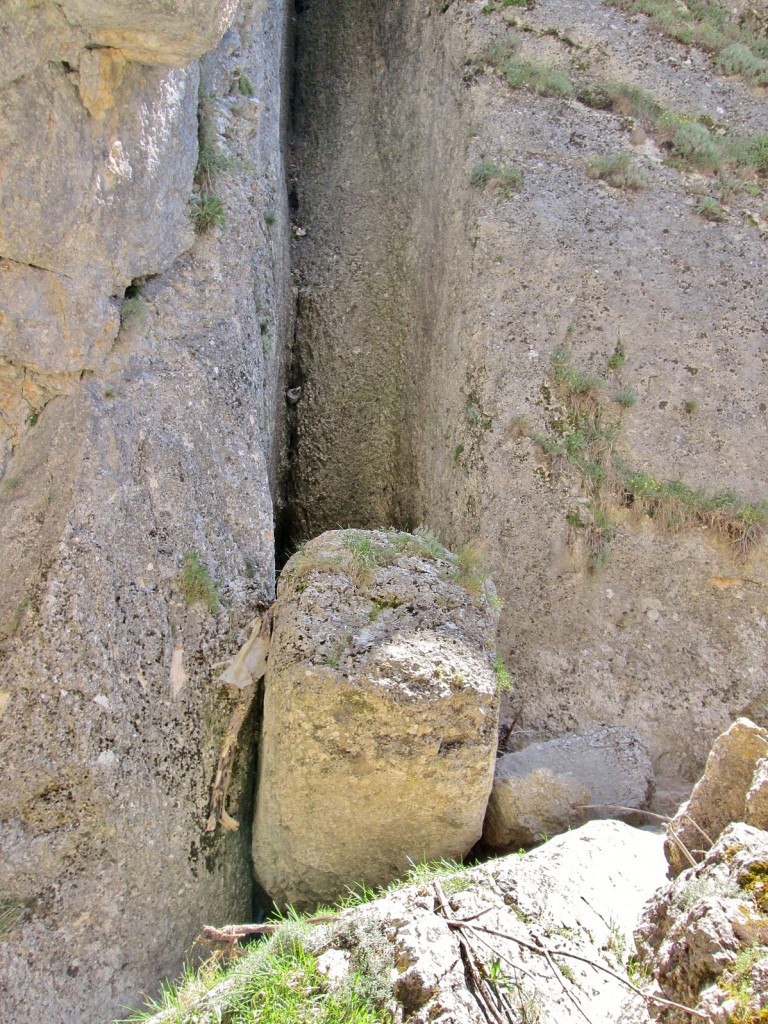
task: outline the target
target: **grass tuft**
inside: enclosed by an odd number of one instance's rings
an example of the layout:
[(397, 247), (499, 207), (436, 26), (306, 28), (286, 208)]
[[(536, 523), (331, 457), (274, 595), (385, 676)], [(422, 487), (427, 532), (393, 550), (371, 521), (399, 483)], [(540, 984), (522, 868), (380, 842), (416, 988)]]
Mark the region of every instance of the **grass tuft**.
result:
[(623, 387), (615, 394), (615, 399), (620, 406), (625, 409), (634, 407), (637, 402), (637, 396), (631, 388), (627, 387)]
[(727, 220), (727, 214), (719, 202), (712, 197), (703, 197), (696, 206), (696, 213), (707, 220), (715, 222), (721, 222)]
[(222, 229), (226, 228), (226, 215), (222, 201), (218, 196), (212, 193), (203, 193), (191, 201), (191, 214), (195, 229), (199, 234), (211, 227), (216, 226)]
[(255, 96), (255, 89), (249, 77), (244, 73), (240, 73), (237, 82), (237, 89), (240, 95), (241, 95), (251, 98)]
[(723, 162), (723, 153), (721, 148), (706, 126), (697, 122), (687, 122), (678, 127), (671, 141), (672, 156), (681, 160), (687, 165), (700, 170), (709, 171), (719, 170)]
[(648, 188), (650, 184), (650, 178), (647, 171), (632, 160), (629, 154), (624, 153), (610, 155), (594, 156), (588, 161), (587, 172), (590, 178), (606, 181), (610, 185), (616, 188), (636, 191)]
[(470, 182), (473, 186), (483, 189), (489, 187), (507, 199), (521, 188), (523, 181), (523, 172), (516, 168), (503, 166), (491, 161), (483, 160), (475, 166), (470, 177)]
[(219, 586), (211, 576), (207, 567), (200, 557), (199, 553), (193, 550), (188, 553), (185, 559), (181, 574), (181, 591), (187, 605), (203, 602), (210, 614), (215, 615), (219, 609)]
[(498, 655), (494, 661), (494, 669), (496, 677), (497, 690), (500, 694), (505, 693), (512, 692), (514, 688), (513, 678), (507, 669), (502, 658)]
[(575, 88), (566, 72), (551, 65), (521, 60), (515, 57), (508, 57), (499, 64), (499, 71), (511, 87), (517, 89), (523, 88), (542, 96), (571, 97), (575, 95)]

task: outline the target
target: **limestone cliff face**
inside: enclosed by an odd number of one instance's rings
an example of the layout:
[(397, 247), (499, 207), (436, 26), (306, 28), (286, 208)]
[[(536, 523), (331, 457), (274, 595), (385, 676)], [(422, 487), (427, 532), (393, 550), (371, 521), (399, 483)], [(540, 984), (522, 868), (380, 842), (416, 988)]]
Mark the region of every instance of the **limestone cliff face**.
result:
[[(155, 3), (12, 3), (0, 11), (4, 58), (0, 94), (0, 756), (5, 780), (0, 796), (0, 1017), (59, 1022), (107, 1021), (177, 968), (203, 920), (249, 916), (251, 885), (247, 834), (203, 838), (208, 790), (229, 702), (212, 680), (212, 666), (235, 650), (257, 605), (272, 598), (274, 575), (271, 482), (274, 474), (280, 357), (277, 341), (287, 330), (286, 216), (281, 141), (286, 11), (282, 0)], [(199, 189), (198, 137), (205, 119), (205, 144), (216, 152), (215, 192), (227, 222), (195, 235), (190, 201)], [(249, 770), (237, 774), (231, 806), (250, 806)]]
[[(712, 58), (597, 0), (543, 0), (520, 7), (498, 3), (348, 3), (308, 5), (299, 23), (296, 143), (299, 236), (293, 246), (301, 283), (294, 368), (305, 389), (293, 426), (300, 473), (295, 499), (295, 532), (309, 536), (330, 525), (429, 524), (453, 548), (480, 534), (504, 603), (499, 646), (515, 679), (515, 694), (505, 707), (514, 746), (607, 723), (636, 727), (652, 752), (660, 793), (696, 777), (713, 738), (740, 712), (766, 723), (766, 549), (739, 563), (732, 543), (700, 524), (677, 530), (680, 508), (649, 508), (642, 490), (675, 477), (710, 494), (730, 490), (752, 503), (766, 500), (765, 250), (764, 169), (729, 195), (711, 170), (681, 165), (663, 115), (657, 132), (638, 108), (606, 98), (617, 82), (620, 96), (643, 97), (720, 138), (764, 132), (764, 91), (718, 73)], [(561, 346), (575, 375), (595, 379), (597, 435), (555, 378)], [(640, 166), (648, 187), (633, 192), (597, 180), (591, 159), (618, 154)], [(716, 224), (696, 211), (717, 189), (727, 208)], [(608, 446), (625, 469), (646, 474), (631, 486), (618, 486)]]

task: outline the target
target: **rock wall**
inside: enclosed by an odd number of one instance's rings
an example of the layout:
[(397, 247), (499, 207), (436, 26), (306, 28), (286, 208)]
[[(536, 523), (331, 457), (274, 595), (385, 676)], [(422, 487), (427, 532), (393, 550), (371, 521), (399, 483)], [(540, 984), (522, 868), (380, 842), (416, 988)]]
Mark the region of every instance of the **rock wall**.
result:
[[(214, 3), (10, 3), (0, 14), (6, 59), (0, 96), (0, 656), (0, 756), (5, 778), (0, 801), (0, 1017), (67, 1023), (111, 1020), (178, 967), (204, 921), (251, 916), (249, 832), (203, 837), (208, 792), (231, 700), (213, 680), (213, 665), (235, 651), (256, 608), (273, 597), (274, 559), (271, 489), (282, 400), (280, 339), (289, 333), (287, 218), (282, 145), (285, 104), (286, 5), (281, 0)], [(199, 190), (198, 137), (215, 152), (215, 190), (227, 222), (195, 235), (190, 201)], [(233, 814), (251, 807), (251, 726), (230, 798)]]
[[(293, 443), (298, 484), (293, 499), (293, 531), (306, 537), (339, 523), (364, 526), (429, 524), (453, 548), (480, 534), (504, 603), (499, 644), (516, 684), (503, 712), (513, 728), (510, 747), (607, 724), (636, 728), (652, 754), (658, 780), (657, 807), (671, 809), (697, 776), (713, 738), (739, 713), (766, 723), (765, 547), (739, 562), (733, 545), (702, 525), (676, 530), (674, 514), (649, 516), (642, 494), (592, 480), (567, 453), (559, 462), (546, 453), (579, 443), (573, 409), (554, 385), (551, 357), (564, 345), (575, 373), (598, 378), (599, 415), (617, 455), (648, 482), (680, 478), (690, 487), (764, 503), (765, 395), (763, 229), (750, 191), (731, 198), (724, 222), (712, 223), (695, 212), (703, 194), (716, 187), (712, 173), (671, 166), (669, 138), (655, 137), (637, 111), (600, 109), (599, 90), (620, 80), (625, 95), (640, 88), (668, 109), (731, 132), (760, 132), (762, 93), (735, 78), (717, 76), (711, 58), (596, 0), (542, 0), (523, 9), (491, 3), (308, 4), (298, 23), (295, 256), (300, 284), (294, 374), (304, 391), (295, 413)], [(589, 158), (617, 152), (640, 165), (650, 187), (634, 192), (590, 178)], [(513, 90), (502, 71), (508, 57), (553, 68), (569, 88), (535, 83)], [(594, 519), (595, 490), (605, 502), (606, 523)], [(750, 187), (764, 195), (763, 179), (755, 174)]]

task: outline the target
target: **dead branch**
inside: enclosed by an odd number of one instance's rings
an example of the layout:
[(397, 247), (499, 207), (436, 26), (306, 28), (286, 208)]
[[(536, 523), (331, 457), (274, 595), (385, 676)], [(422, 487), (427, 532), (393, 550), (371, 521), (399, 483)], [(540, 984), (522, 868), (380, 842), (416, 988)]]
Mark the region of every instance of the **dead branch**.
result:
[[(266, 934), (273, 934), (282, 922), (268, 922), (261, 923), (230, 925), (218, 929), (211, 926), (206, 926), (202, 929), (205, 937), (216, 941), (227, 942), (238, 941), (253, 935)], [(315, 917), (302, 919), (303, 923), (312, 924), (328, 923), (338, 919), (338, 915), (321, 915)]]
[(542, 945), (542, 951), (553, 973), (560, 984), (566, 996), (587, 1022), (587, 1024), (592, 1024), (591, 1019), (584, 1010), (579, 1002), (567, 986), (562, 976), (561, 972), (555, 963), (550, 952)]
[(251, 686), (244, 691), (233, 713), (222, 744), (215, 778), (212, 786), (208, 817), (205, 828), (206, 833), (212, 833), (220, 822), (227, 831), (235, 831), (239, 829), (239, 823), (227, 813), (225, 806), (226, 798), (230, 783), (239, 734), (251, 708), (256, 694), (256, 686)]
[(707, 1022), (710, 1018), (701, 1012), (673, 1001), (657, 996), (645, 993), (623, 976), (599, 963), (585, 956), (561, 949), (548, 949), (542, 945), (538, 946), (509, 934), (480, 925), (470, 924), (456, 920), (447, 920), (449, 927), (456, 928), (464, 928), (498, 936), (540, 955), (547, 953), (577, 960), (607, 974), (628, 988), (646, 1001), (651, 1001), (672, 1008), (681, 1010)]
[[(500, 990), (496, 990), (497, 999), (501, 1006), (501, 1011), (494, 1005), (493, 992), (483, 976), (482, 971), (478, 969), (477, 958), (470, 945), (463, 936), (459, 935), (459, 945), (462, 959), (467, 973), (472, 981), (475, 997), (484, 1016), (495, 1024), (514, 1024), (514, 1020), (509, 1013), (509, 1008), (504, 1005), (504, 996)], [(434, 880), (433, 885), (437, 900), (438, 907), (449, 926), (459, 924), (453, 918), (443, 890), (438, 880)]]
[(658, 814), (644, 809), (614, 804), (581, 804), (573, 805), (574, 809), (582, 810), (601, 809), (635, 813), (639, 813), (664, 823), (669, 823), (671, 819), (667, 816)]

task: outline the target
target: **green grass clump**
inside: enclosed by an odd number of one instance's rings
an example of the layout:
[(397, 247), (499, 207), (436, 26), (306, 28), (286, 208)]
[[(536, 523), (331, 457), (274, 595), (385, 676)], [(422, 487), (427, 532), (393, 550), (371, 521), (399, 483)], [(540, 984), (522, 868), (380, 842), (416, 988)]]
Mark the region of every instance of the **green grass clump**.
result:
[(564, 348), (557, 348), (551, 357), (550, 370), (551, 379), (559, 396), (571, 406), (575, 412), (592, 418), (597, 411), (599, 393), (603, 386), (603, 382), (598, 376), (580, 371), (573, 367), (569, 353)]
[(194, 177), (198, 193), (191, 201), (191, 213), (196, 232), (201, 233), (214, 226), (224, 229), (226, 225), (226, 215), (222, 201), (216, 192), (215, 185), (216, 179), (222, 174), (240, 169), (240, 163), (225, 152), (219, 141), (216, 123), (216, 110), (214, 97), (201, 89), (198, 105), (198, 159)]
[(511, 87), (517, 89), (526, 89), (542, 96), (569, 97), (575, 95), (575, 88), (567, 73), (558, 68), (551, 65), (522, 60), (515, 57), (510, 57), (500, 62), (499, 71)]
[(0, 487), (4, 493), (9, 494), (15, 492), (20, 486), (22, 482), (21, 476), (17, 475), (13, 475), (11, 476), (6, 476), (0, 484)]
[(623, 387), (616, 393), (615, 398), (618, 404), (624, 408), (631, 408), (635, 406), (637, 402), (637, 395), (630, 387)]
[(718, 170), (723, 162), (723, 153), (720, 146), (706, 126), (697, 122), (690, 122), (680, 125), (671, 141), (671, 145), (673, 157), (680, 159), (687, 165), (701, 170), (710, 171)]
[(350, 556), (350, 568), (353, 576), (359, 584), (364, 585), (373, 579), (376, 569), (390, 560), (390, 554), (386, 545), (379, 544), (363, 533), (353, 533), (344, 538), (343, 546)]
[(764, 1024), (768, 1019), (768, 1010), (759, 1006), (760, 997), (753, 978), (753, 969), (757, 963), (768, 958), (768, 948), (757, 944), (741, 949), (734, 961), (723, 973), (718, 980), (718, 986), (733, 1000), (734, 1006), (729, 1011), (728, 1020), (730, 1024)]
[(589, 177), (604, 181), (616, 188), (628, 190), (640, 190), (648, 188), (650, 184), (650, 179), (647, 171), (632, 160), (629, 154), (624, 153), (610, 155), (594, 156), (588, 161), (587, 173)]
[(626, 352), (624, 344), (620, 338), (619, 338), (614, 352), (608, 357), (607, 362), (608, 367), (613, 370), (617, 370), (621, 369), (626, 361)]
[(483, 188), (490, 187), (506, 198), (518, 191), (523, 182), (523, 172), (516, 168), (503, 166), (491, 161), (483, 160), (475, 166), (470, 177), (470, 183), (477, 188)]
[(713, 494), (689, 486), (680, 480), (660, 481), (645, 473), (631, 472), (621, 466), (625, 499), (624, 503), (641, 510), (672, 532), (691, 526), (703, 526), (729, 543), (737, 556), (744, 557), (764, 539), (768, 530), (768, 502), (753, 503), (745, 501), (735, 494), (728, 492)]
[(651, 23), (657, 30), (686, 45), (693, 45), (715, 55), (715, 69), (723, 75), (738, 75), (751, 85), (765, 85), (768, 81), (768, 42), (752, 30), (749, 17), (736, 20), (727, 8), (707, 0), (690, 0), (686, 5), (673, 0), (605, 0), (611, 4), (632, 13), (641, 13), (649, 16)]
[(249, 77), (244, 73), (240, 73), (237, 82), (237, 89), (240, 95), (241, 95), (251, 98), (255, 96), (255, 89)]
[(216, 226), (222, 229), (226, 228), (226, 215), (222, 201), (218, 196), (212, 193), (203, 193), (191, 202), (191, 213), (195, 229), (198, 233), (202, 233), (212, 226)]
[[(226, 970), (209, 963), (195, 972), (188, 970), (180, 983), (164, 987), (160, 1000), (150, 1003), (147, 1011), (130, 1017), (133, 1022), (145, 1021), (162, 1012), (165, 1024), (187, 1024), (192, 1021), (208, 1024), (224, 1019), (230, 1024), (381, 1024), (390, 1017), (385, 1009), (381, 982), (385, 968), (390, 971), (393, 964), (391, 949), (387, 960), (385, 946), (390, 946), (382, 935), (374, 936), (375, 925), (368, 926), (369, 935), (356, 934), (340, 935), (338, 945), (350, 944), (352, 970), (346, 982), (333, 990), (318, 968), (317, 955), (312, 948), (312, 937), (301, 921), (287, 920), (268, 941), (258, 943)], [(370, 972), (371, 961), (379, 973), (376, 977)], [(380, 949), (373, 948), (377, 939)], [(390, 992), (387, 978), (386, 995)]]
[[(612, 503), (644, 513), (669, 533), (692, 527), (702, 527), (729, 544), (735, 557), (744, 558), (768, 536), (768, 501), (749, 502), (730, 492), (711, 494), (689, 486), (680, 480), (662, 481), (647, 473), (632, 471), (616, 452), (620, 423), (607, 421), (600, 389), (603, 381), (575, 369), (567, 352), (560, 347), (553, 355), (550, 364), (550, 378), (564, 409), (556, 414), (546, 434), (527, 433), (547, 457), (553, 479), (559, 477), (569, 464), (580, 473), (583, 487), (590, 500), (588, 518), (574, 510), (567, 514), (569, 544), (574, 544), (579, 531), (584, 531), (589, 567), (593, 572), (607, 564), (614, 529), (608, 510)], [(629, 387), (623, 387), (614, 396), (623, 409), (633, 407), (637, 397)], [(690, 415), (696, 410), (698, 402), (687, 401), (684, 410)], [(625, 356), (622, 344), (620, 356)]]
[(5, 899), (0, 899), (0, 941), (4, 941), (14, 933), (23, 921), (26, 911), (26, 905), (20, 901)]
[(132, 326), (139, 326), (145, 322), (147, 314), (146, 306), (141, 296), (139, 294), (124, 298), (120, 311), (120, 318), (121, 326), (125, 327)]
[(485, 567), (485, 548), (481, 541), (469, 543), (460, 548), (454, 558), (455, 567), (451, 578), (467, 591), (472, 598), (476, 600), (482, 598), (486, 592), (486, 582), (488, 578), (488, 573)]
[(217, 614), (220, 605), (218, 584), (213, 580), (207, 567), (200, 557), (199, 553), (193, 550), (187, 554), (181, 571), (181, 591), (187, 605), (198, 603), (203, 603), (211, 615)]
[(650, 93), (631, 83), (615, 80), (609, 80), (596, 85), (578, 87), (577, 96), (578, 100), (591, 108), (606, 110), (622, 116), (630, 116), (649, 127), (657, 125), (663, 118), (665, 111)]
[(719, 202), (715, 199), (711, 197), (703, 197), (696, 206), (696, 213), (705, 219), (715, 222), (720, 222), (727, 219), (727, 214)]
[(511, 675), (507, 669), (502, 658), (498, 655), (494, 661), (494, 669), (496, 677), (497, 689), (498, 693), (504, 693), (511, 692), (514, 688), (514, 683)]
[(752, 85), (759, 86), (768, 85), (768, 61), (756, 55), (748, 46), (740, 42), (734, 42), (720, 52), (715, 62), (718, 70), (726, 76), (739, 76)]
[(434, 532), (427, 527), (423, 525), (415, 529), (414, 534), (417, 540), (420, 551), (435, 559), (444, 559), (448, 557), (448, 553), (446, 549)]

